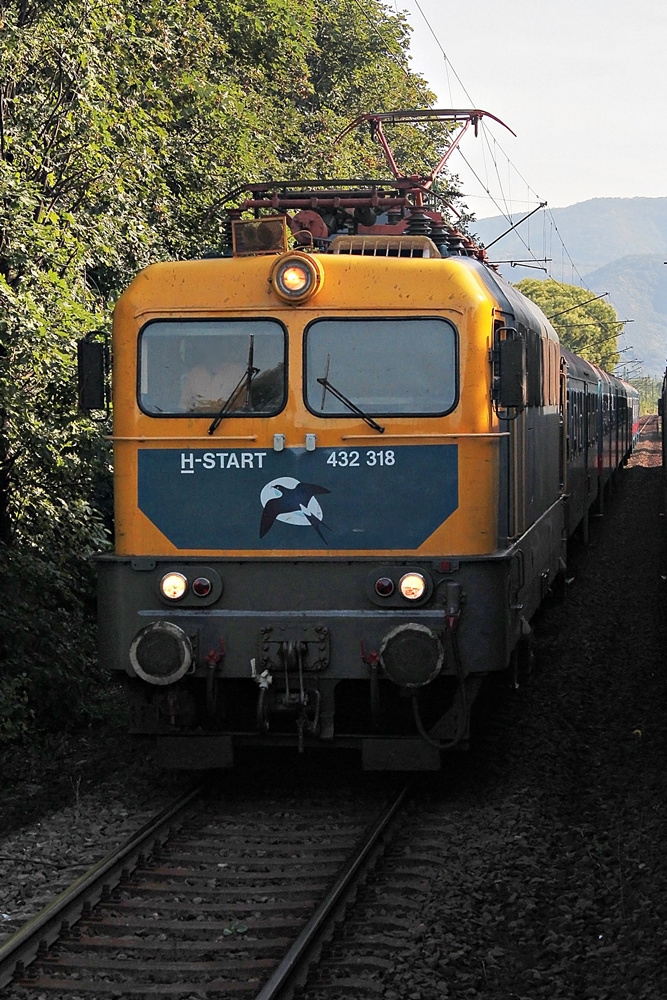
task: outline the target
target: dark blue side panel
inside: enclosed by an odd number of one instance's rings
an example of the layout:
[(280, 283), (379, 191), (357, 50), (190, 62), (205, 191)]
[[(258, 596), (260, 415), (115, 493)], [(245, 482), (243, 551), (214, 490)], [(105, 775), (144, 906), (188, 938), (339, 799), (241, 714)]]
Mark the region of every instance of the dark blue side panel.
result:
[(281, 452), (233, 449), (208, 450), (138, 449), (138, 507), (174, 545), (181, 549), (251, 550), (264, 551), (283, 549), (409, 550), (418, 548), (432, 532), (454, 512), (458, 505), (458, 446), (454, 444), (344, 449), (319, 448), (313, 452), (290, 448)]

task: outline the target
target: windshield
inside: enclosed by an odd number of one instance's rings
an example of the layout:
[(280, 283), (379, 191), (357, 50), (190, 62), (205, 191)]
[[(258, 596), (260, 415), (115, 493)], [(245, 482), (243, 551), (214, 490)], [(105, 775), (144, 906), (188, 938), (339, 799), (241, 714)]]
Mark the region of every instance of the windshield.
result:
[[(144, 327), (139, 338), (139, 403), (142, 410), (151, 415), (189, 415), (216, 416), (224, 406), (226, 414), (238, 413), (262, 415), (276, 414), (285, 404), (285, 329), (275, 320), (170, 320), (151, 322)], [(253, 378), (247, 378), (248, 357), (252, 356)]]
[[(309, 327), (306, 336), (306, 401), (309, 409), (316, 414), (354, 415), (341, 397), (342, 394), (365, 414), (442, 415), (455, 407), (457, 396), (457, 345), (455, 329), (447, 320), (436, 318), (401, 318), (315, 320)], [(338, 389), (339, 395), (323, 390), (322, 378)]]

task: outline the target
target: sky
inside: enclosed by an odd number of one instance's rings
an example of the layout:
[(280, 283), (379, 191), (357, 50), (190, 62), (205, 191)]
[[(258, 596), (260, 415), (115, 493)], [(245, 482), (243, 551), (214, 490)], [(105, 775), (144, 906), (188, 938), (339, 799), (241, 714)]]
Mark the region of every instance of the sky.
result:
[[(461, 149), (482, 181), (476, 179), (458, 152), (452, 155), (452, 171), (460, 176), (468, 205), (480, 218), (500, 214), (500, 209), (521, 213), (545, 199), (553, 209), (596, 197), (667, 197), (667, 118), (664, 103), (667, 87), (667, 3), (660, 0), (476, 0), (384, 0), (406, 14), (412, 27), (412, 68), (425, 76), (443, 108), (479, 108), (495, 114), (517, 134), (517, 138), (493, 122), (487, 126), (488, 143), (466, 134)], [(446, 54), (449, 66), (420, 13), (420, 5)], [(498, 205), (485, 192), (485, 186)]]

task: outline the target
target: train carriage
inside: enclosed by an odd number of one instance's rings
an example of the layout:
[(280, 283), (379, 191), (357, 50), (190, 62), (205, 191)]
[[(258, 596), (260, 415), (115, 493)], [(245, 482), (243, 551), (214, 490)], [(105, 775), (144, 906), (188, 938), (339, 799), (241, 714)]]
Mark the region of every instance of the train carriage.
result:
[[(232, 256), (152, 265), (137, 277), (116, 305), (113, 336), (116, 550), (100, 558), (100, 653), (102, 665), (125, 678), (133, 731), (156, 734), (165, 764), (189, 767), (231, 766), (239, 745), (355, 747), (367, 769), (438, 768), (441, 751), (468, 739), (471, 706), (486, 675), (506, 669), (530, 630), (529, 621), (565, 564), (566, 538), (594, 501), (602, 473), (620, 462), (632, 444), (616, 420), (630, 388), (560, 349), (556, 333), (539, 309), (506, 282), (410, 186), (322, 184), (254, 189), (247, 203), (256, 215), (247, 228), (238, 209)], [(309, 246), (289, 247), (283, 235), (293, 209), (312, 214)]]

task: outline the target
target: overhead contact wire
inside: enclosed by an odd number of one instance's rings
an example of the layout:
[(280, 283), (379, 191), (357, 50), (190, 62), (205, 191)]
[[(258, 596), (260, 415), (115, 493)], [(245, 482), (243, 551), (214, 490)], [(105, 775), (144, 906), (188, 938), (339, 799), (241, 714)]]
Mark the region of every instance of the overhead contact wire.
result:
[[(447, 72), (447, 67), (451, 68), (452, 72), (473, 107), (475, 102), (474, 102), (468, 91), (447, 55), (444, 48), (430, 22), (423, 10), (418, 0), (414, 0), (415, 4), (419, 11), (444, 58)], [(451, 94), (451, 87), (450, 89), (450, 100), (452, 99)]]
[[(485, 123), (481, 122), (483, 142), (482, 150), (484, 169), (487, 175), (486, 185), (458, 146), (458, 151), (468, 168), (501, 214), (509, 223), (513, 223), (511, 208), (506, 197), (500, 173), (495, 149), (499, 150), (507, 162), (508, 170), (513, 170), (526, 186), (528, 192), (533, 194), (538, 202), (543, 200), (532, 187), (494, 136), (492, 149)], [(413, 1), (443, 57), (450, 101), (453, 101), (449, 76), (450, 69), (470, 103), (474, 105), (474, 101), (448, 56), (436, 32), (418, 0)], [(418, 87), (419, 80), (410, 73), (408, 69), (389, 49), (386, 41), (373, 20), (365, 10), (360, 0), (353, 0), (356, 5), (382, 43), (387, 56), (398, 65), (408, 80)], [(550, 208), (547, 209), (551, 227), (550, 239), (552, 244), (554, 229), (561, 246), (561, 281), (558, 283), (563, 284), (564, 256), (567, 256), (573, 275), (577, 275), (580, 285), (589, 291), (564, 242)], [(484, 142), (489, 151), (494, 167), (504, 208), (491, 193), (488, 180), (488, 168), (484, 151)], [(514, 231), (530, 256), (536, 263), (540, 262), (530, 245), (516, 229)], [(543, 251), (545, 262), (547, 257), (546, 246), (546, 211), (543, 218)], [(586, 313), (593, 319), (592, 313)]]

